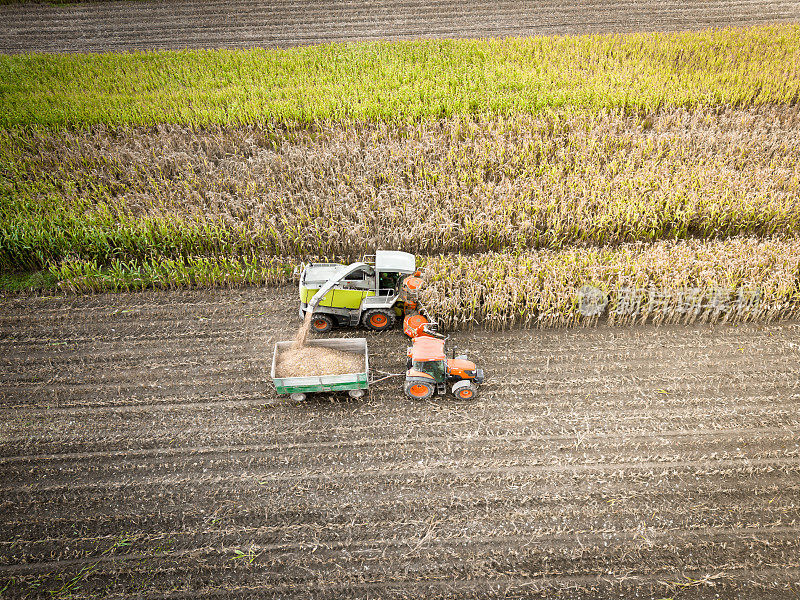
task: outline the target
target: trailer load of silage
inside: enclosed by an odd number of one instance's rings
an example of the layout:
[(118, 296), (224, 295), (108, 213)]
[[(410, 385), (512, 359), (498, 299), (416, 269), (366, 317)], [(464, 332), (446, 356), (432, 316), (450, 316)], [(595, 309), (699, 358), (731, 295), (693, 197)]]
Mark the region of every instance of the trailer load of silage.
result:
[(276, 366), (275, 377), (282, 378), (316, 376), (343, 375), (363, 372), (365, 368), (364, 363), (364, 356), (350, 352), (314, 346), (305, 346), (303, 347), (291, 347), (284, 350), (278, 355)]
[(311, 321), (311, 313), (309, 312), (300, 327), (292, 346), (280, 352), (277, 358), (275, 376), (281, 378), (316, 376), (341, 375), (364, 372), (364, 356), (359, 354), (340, 350), (310, 345), (306, 343)]

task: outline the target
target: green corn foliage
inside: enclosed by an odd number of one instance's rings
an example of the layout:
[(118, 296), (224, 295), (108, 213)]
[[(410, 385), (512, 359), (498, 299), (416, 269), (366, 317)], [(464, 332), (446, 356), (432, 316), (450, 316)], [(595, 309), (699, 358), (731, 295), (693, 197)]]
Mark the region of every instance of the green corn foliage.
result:
[(230, 288), (257, 285), (281, 285), (292, 281), (299, 263), (276, 257), (266, 259), (252, 256), (239, 258), (209, 257), (200, 256), (175, 259), (161, 257), (128, 262), (115, 259), (105, 266), (92, 259), (87, 260), (72, 257), (50, 265), (49, 273), (58, 280), (58, 287), (68, 293), (78, 294), (83, 293), (135, 291), (147, 289), (176, 289), (198, 287), (226, 287)]
[(55, 55), (28, 54), (0, 57), (1, 104), (0, 126), (38, 123), (47, 125), (180, 123), (194, 125), (252, 123), (258, 122), (309, 123), (329, 119), (384, 120), (405, 121), (465, 114), (496, 114), (537, 113), (551, 108), (570, 107), (589, 109), (621, 108), (635, 112), (700, 105), (746, 106), (773, 103), (796, 103), (800, 97), (800, 26), (794, 24), (684, 33), (619, 34), (470, 40), (435, 40), (322, 45), (287, 49), (165, 51), (115, 54)]

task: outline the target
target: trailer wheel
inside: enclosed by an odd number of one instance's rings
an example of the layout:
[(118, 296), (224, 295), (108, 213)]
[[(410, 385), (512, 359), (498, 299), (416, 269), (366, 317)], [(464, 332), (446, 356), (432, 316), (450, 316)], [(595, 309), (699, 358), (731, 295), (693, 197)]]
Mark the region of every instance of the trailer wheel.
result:
[(396, 318), (392, 311), (380, 309), (373, 310), (370, 310), (365, 313), (363, 319), (363, 324), (369, 329), (376, 331), (385, 331), (393, 326)]
[(348, 394), (351, 398), (358, 399), (362, 398), (365, 394), (365, 390), (361, 389), (354, 389), (352, 390), (348, 390)]
[(325, 333), (329, 331), (333, 328), (334, 324), (333, 319), (329, 316), (325, 314), (314, 314), (311, 321), (311, 326), (316, 333)]
[(422, 381), (410, 381), (405, 383), (405, 391), (406, 395), (412, 398), (422, 400), (430, 398), (433, 394), (435, 389), (433, 384)]
[(306, 394), (304, 393), (293, 393), (289, 396), (291, 400), (297, 402), (301, 402), (305, 400), (306, 398)]
[(477, 387), (467, 380), (462, 380), (452, 385), (452, 392), (455, 397), (460, 400), (471, 400), (475, 398), (477, 394)]

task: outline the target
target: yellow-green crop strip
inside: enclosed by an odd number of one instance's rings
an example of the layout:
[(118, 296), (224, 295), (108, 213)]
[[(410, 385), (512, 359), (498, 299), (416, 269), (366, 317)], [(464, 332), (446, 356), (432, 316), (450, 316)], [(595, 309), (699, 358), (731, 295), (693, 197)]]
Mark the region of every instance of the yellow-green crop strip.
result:
[[(800, 315), (800, 25), (789, 25), (689, 33), (347, 44), (276, 50), (159, 52), (155, 53), (0, 56), (0, 290), (57, 286), (68, 292), (278, 284), (289, 282), (298, 263), (311, 258), (349, 260), (382, 246), (414, 251), (429, 268), (425, 305), (447, 327), (575, 324), (589, 322), (575, 293), (587, 284), (607, 296), (614, 322), (769, 319)], [(720, 287), (736, 303), (743, 292), (759, 292), (758, 307), (720, 313), (713, 306), (693, 315), (682, 311), (682, 294), (700, 289), (702, 302), (711, 303)], [(635, 316), (618, 310), (630, 285), (667, 308)]]
[(306, 123), (324, 119), (403, 120), (466, 114), (534, 113), (554, 108), (585, 109), (621, 108), (632, 111), (652, 111), (666, 106), (792, 104), (800, 100), (800, 25), (785, 25), (687, 33), (606, 35), (465, 40), (444, 40), (326, 45), (288, 49), (226, 50), (67, 55), (0, 56), (0, 125), (153, 124), (157, 123), (216, 124), (251, 123), (265, 120)]

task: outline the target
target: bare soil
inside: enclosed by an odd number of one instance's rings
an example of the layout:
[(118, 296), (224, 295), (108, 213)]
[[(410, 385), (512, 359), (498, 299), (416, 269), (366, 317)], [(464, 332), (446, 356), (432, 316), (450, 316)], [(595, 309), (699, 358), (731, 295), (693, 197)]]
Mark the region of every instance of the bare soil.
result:
[(794, 0), (691, 0), (683, 2), (662, 2), (658, 0), (617, 0), (605, 3), (596, 0), (520, 2), (516, 0), (482, 1), (379, 0), (368, 2), (329, 0), (314, 3), (301, 0), (280, 0), (269, 2), (250, 0), (178, 0), (142, 2), (120, 0), (59, 5), (33, 2), (0, 6), (0, 52), (98, 52), (154, 49), (280, 47), (335, 42), (429, 38), (467, 38), (644, 31), (675, 31), (800, 21), (800, 5)]
[[(276, 397), (267, 375), (274, 341), (292, 339), (297, 326), (295, 289), (148, 293), (69, 298), (6, 298), (0, 300), (0, 584), (4, 597), (106, 596), (138, 598), (329, 597), (409, 598), (514, 597), (795, 598), (800, 590), (800, 324), (566, 329), (458, 333), (449, 341), (484, 367), (488, 376), (479, 399), (465, 404), (446, 398), (422, 403), (403, 397), (401, 378), (375, 384), (362, 402), (324, 395), (299, 403)], [(403, 371), (406, 341), (399, 329), (384, 334), (338, 329), (334, 335), (368, 336), (371, 366), (389, 372)]]

